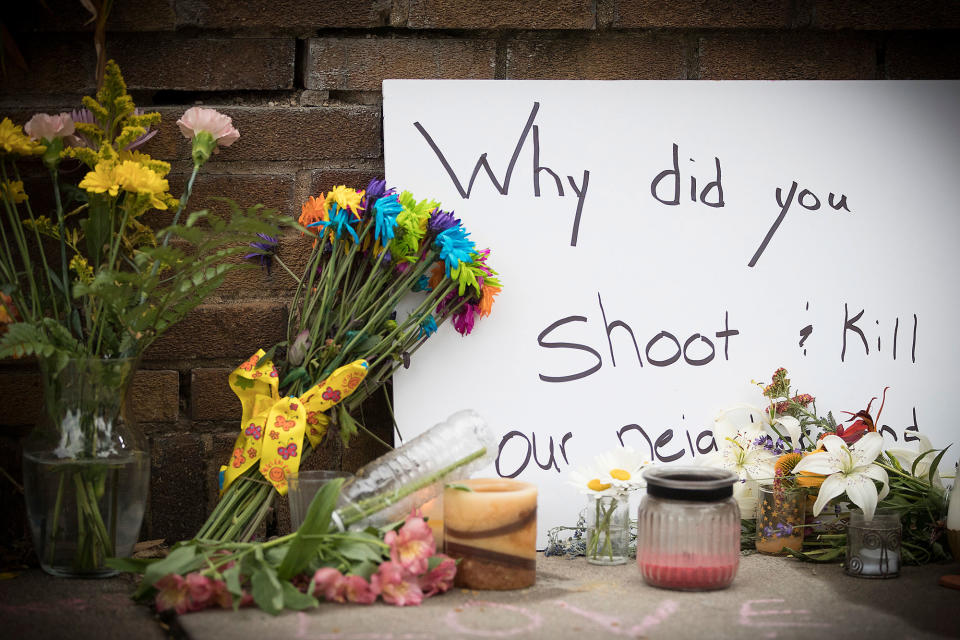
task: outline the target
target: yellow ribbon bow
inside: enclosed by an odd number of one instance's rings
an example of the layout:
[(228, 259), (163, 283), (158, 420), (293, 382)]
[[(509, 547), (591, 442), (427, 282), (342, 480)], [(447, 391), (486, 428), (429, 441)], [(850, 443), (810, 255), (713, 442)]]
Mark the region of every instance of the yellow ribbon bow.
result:
[(240, 400), (242, 408), (241, 431), (235, 443), (231, 462), (221, 468), (221, 493), (227, 489), (234, 480), (259, 461), (259, 472), (284, 496), (287, 492), (286, 476), (298, 470), (302, 454), (303, 436), (307, 436), (312, 446), (317, 448), (326, 432), (329, 419), (324, 413), (350, 395), (366, 377), (368, 364), (365, 360), (357, 360), (341, 367), (299, 397), (292, 396), (280, 398), (278, 388), (278, 370), (271, 361), (263, 358), (265, 353), (261, 348), (228, 376), (229, 385)]

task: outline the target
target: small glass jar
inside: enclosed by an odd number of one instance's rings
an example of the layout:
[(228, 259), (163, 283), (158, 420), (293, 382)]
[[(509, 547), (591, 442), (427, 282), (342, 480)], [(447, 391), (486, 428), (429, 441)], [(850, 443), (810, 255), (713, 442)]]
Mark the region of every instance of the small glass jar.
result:
[(734, 473), (718, 469), (691, 467), (651, 467), (644, 472), (648, 490), (639, 507), (637, 542), (637, 563), (645, 582), (656, 587), (693, 591), (722, 589), (729, 586), (737, 573), (740, 555), (740, 512), (733, 495), (733, 485), (738, 479)]
[(898, 513), (875, 513), (871, 520), (866, 520), (863, 511), (853, 511), (850, 515), (847, 536), (847, 545), (845, 571), (848, 575), (864, 578), (894, 578), (899, 576), (900, 558), (901, 526)]
[(586, 521), (587, 527), (586, 558), (588, 563), (600, 565), (619, 565), (628, 563), (629, 529), (629, 492), (619, 492), (612, 495), (590, 495)]
[(788, 549), (797, 552), (802, 551), (805, 511), (807, 501), (806, 490), (802, 487), (788, 487), (781, 481), (777, 483), (760, 485), (757, 507), (756, 528), (756, 548), (758, 552), (768, 555), (787, 555)]

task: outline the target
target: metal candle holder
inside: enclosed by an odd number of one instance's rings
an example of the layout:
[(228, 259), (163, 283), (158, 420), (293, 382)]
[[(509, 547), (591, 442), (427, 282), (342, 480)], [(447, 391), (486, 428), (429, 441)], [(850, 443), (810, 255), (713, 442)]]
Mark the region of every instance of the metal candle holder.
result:
[(871, 521), (866, 521), (862, 512), (852, 512), (848, 527), (845, 572), (849, 575), (862, 578), (882, 579), (898, 577), (900, 565), (901, 526), (898, 513), (876, 513)]

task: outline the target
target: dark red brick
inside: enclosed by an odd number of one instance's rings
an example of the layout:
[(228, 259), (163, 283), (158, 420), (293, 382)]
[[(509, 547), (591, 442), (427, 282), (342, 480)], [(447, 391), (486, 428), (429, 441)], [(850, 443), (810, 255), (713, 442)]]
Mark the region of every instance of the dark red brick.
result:
[(828, 29), (899, 30), (946, 29), (960, 27), (960, 4), (954, 0), (874, 0), (867, 2), (860, 0), (819, 0), (815, 2), (813, 14), (813, 27)]
[(113, 34), (108, 42), (108, 52), (119, 64), (130, 89), (157, 89), (193, 91), (274, 90), (293, 88), (294, 76), (295, 42), (294, 38), (263, 38), (191, 37), (166, 33), (143, 33), (139, 34)]
[[(0, 76), (0, 95), (10, 95), (21, 98), (25, 95), (60, 94), (92, 94), (95, 90), (96, 58), (92, 38), (82, 34), (44, 34), (18, 37), (17, 45), (28, 67), (25, 71), (8, 59), (6, 66), (6, 73)], [(79, 99), (75, 102), (79, 107)]]
[[(131, 395), (129, 405), (137, 422), (169, 422), (176, 421), (178, 416), (179, 392), (178, 376), (176, 371), (149, 370), (141, 369), (135, 375), (130, 391)], [(17, 398), (16, 402), (9, 402), (0, 423), (5, 425), (20, 426), (32, 426), (39, 421), (43, 407), (42, 387), (39, 374), (33, 371), (0, 373), (0, 394), (8, 398)]]
[[(293, 201), (295, 181), (291, 175), (248, 174), (212, 174), (204, 171), (198, 174), (187, 209), (191, 211), (208, 210), (223, 214), (229, 214), (230, 206), (216, 198), (230, 198), (242, 209), (246, 209), (258, 203), (285, 214), (290, 215), (300, 209)], [(190, 175), (180, 173), (168, 175), (170, 191), (176, 197), (180, 197)], [(172, 219), (172, 213), (168, 217)]]
[(670, 33), (646, 32), (642, 33), (606, 33), (573, 38), (555, 39), (516, 39), (507, 44), (506, 77), (511, 79), (680, 79), (686, 76), (685, 48), (682, 37)]
[(163, 538), (169, 543), (192, 538), (196, 533), (208, 514), (207, 488), (206, 449), (200, 436), (188, 433), (181, 433), (174, 436), (159, 436), (151, 439), (151, 475), (149, 499), (149, 519), (146, 527), (149, 539)]
[(228, 376), (232, 370), (228, 368), (218, 368), (214, 369), (198, 368), (191, 371), (191, 419), (196, 420), (228, 420), (233, 419), (239, 421), (242, 407), (237, 397), (228, 384)]
[(873, 79), (877, 77), (876, 60), (876, 46), (868, 34), (839, 34), (805, 31), (803, 32), (747, 33), (728, 32), (705, 36), (700, 39), (699, 76), (703, 79), (814, 79), (822, 80), (837, 79)]
[(239, 2), (232, 0), (177, 0), (176, 12), (179, 25), (223, 30), (252, 29), (294, 33), (332, 27), (348, 27), (353, 28), (385, 26), (389, 24), (391, 0), (272, 0), (268, 11), (261, 3)]
[[(303, 107), (222, 106), (210, 105), (233, 119), (234, 125), (242, 136), (230, 147), (223, 149), (211, 159), (210, 163), (224, 163), (242, 161), (299, 161), (338, 158), (378, 158), (382, 152), (380, 111), (378, 107), (359, 106)], [(183, 137), (175, 122), (185, 113), (186, 107), (163, 107), (156, 110), (163, 114), (159, 133), (141, 149), (163, 160), (190, 159), (190, 141)]]
[(316, 90), (380, 90), (382, 80), (388, 78), (424, 78), (428, 79), (479, 78), (494, 78), (496, 44), (492, 40), (397, 38), (312, 38), (307, 42), (304, 88)]
[(214, 303), (202, 305), (190, 313), (149, 349), (145, 357), (154, 360), (191, 360), (199, 358), (240, 359), (247, 357), (260, 348), (268, 348), (274, 343), (285, 339), (287, 316), (286, 301), (257, 301), (248, 303)]
[[(84, 8), (82, 4), (75, 0), (45, 0), (41, 1), (10, 2), (9, 12), (4, 14), (4, 21), (13, 32), (30, 32), (53, 31), (60, 32), (89, 31), (91, 46), (94, 26), (91, 22), (92, 14)], [(176, 27), (176, 19), (173, 0), (152, 0), (148, 2), (141, 0), (115, 0), (107, 19), (107, 32), (173, 31)]]
[(790, 25), (792, 1), (788, 0), (757, 0), (747, 3), (730, 0), (699, 0), (679, 2), (672, 0), (617, 0), (614, 27), (626, 28), (782, 28)]
[(957, 47), (957, 35), (950, 33), (915, 33), (891, 34), (886, 43), (886, 77), (890, 79), (960, 79), (960, 51)]
[(593, 29), (595, 24), (592, 0), (535, 0), (531, 2), (519, 2), (508, 0), (496, 0), (488, 2), (477, 2), (473, 0), (410, 0), (408, 10), (406, 27), (419, 29)]
[(358, 189), (365, 189), (372, 179), (384, 179), (384, 170), (356, 169), (333, 169), (314, 169), (310, 171), (308, 183), (309, 195), (317, 195), (328, 191), (337, 186), (344, 185)]

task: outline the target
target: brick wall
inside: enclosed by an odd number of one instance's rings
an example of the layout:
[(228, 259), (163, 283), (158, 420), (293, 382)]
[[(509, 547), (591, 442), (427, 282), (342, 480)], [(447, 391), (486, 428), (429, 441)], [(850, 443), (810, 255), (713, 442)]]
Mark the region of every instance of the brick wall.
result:
[[(876, 79), (960, 78), (960, 4), (953, 0), (532, 0), (271, 0), (118, 0), (108, 23), (107, 52), (119, 62), (138, 105), (152, 107), (164, 114), (161, 132), (144, 150), (174, 163), (171, 190), (178, 194), (188, 172), (189, 147), (173, 123), (193, 103), (213, 106), (232, 116), (243, 137), (207, 165), (195, 188), (192, 208), (217, 207), (214, 196), (227, 196), (247, 205), (259, 202), (294, 215), (305, 198), (338, 184), (361, 186), (384, 170), (380, 86), (384, 78), (572, 79)], [(134, 388), (138, 419), (153, 444), (152, 496), (142, 536), (175, 539), (191, 536), (213, 505), (216, 468), (226, 459), (237, 424), (239, 405), (226, 386), (225, 374), (255, 349), (281, 339), (291, 280), (278, 268), (270, 275), (253, 270), (233, 275), (215, 297), (149, 350)], [(0, 16), (30, 67), (22, 71), (8, 59), (0, 88), (0, 109), (23, 123), (32, 111), (70, 109), (94, 89), (96, 60), (88, 17), (77, 0), (23, 0), (0, 10)], [(27, 365), (0, 362), (0, 396), (8, 401), (0, 420), (0, 466), (19, 477), (18, 439), (31, 427), (39, 406), (37, 379)], [(355, 468), (380, 453), (374, 442), (362, 439), (346, 451), (335, 445), (315, 456), (311, 466)], [(6, 479), (0, 478), (1, 547), (23, 532), (22, 499)], [(366, 420), (387, 438), (390, 429), (380, 405), (368, 406)], [(287, 260), (298, 266), (295, 235), (280, 244)]]

